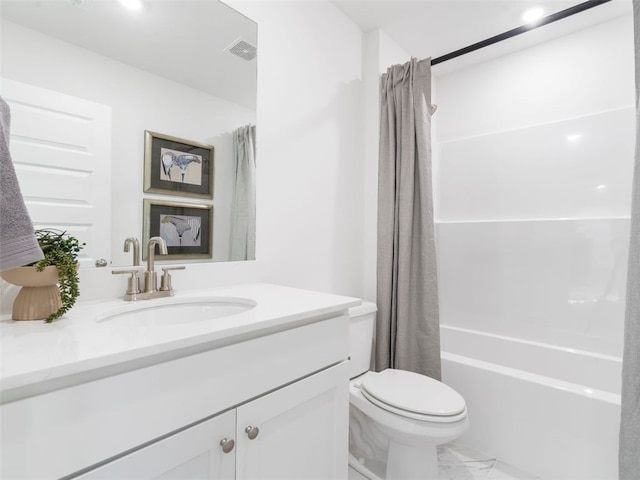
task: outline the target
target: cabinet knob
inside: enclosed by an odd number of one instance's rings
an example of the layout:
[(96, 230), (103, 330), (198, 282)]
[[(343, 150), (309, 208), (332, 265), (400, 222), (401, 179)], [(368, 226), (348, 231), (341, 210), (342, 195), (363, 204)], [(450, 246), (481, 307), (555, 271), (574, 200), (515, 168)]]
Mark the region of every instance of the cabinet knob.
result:
[(247, 434), (249, 439), (252, 440), (256, 438), (258, 436), (259, 432), (259, 428), (257, 427), (252, 426), (248, 426), (244, 429)]
[(222, 451), (226, 454), (231, 452), (234, 448), (235, 444), (234, 440), (232, 439), (223, 438), (220, 442), (220, 446), (222, 447)]

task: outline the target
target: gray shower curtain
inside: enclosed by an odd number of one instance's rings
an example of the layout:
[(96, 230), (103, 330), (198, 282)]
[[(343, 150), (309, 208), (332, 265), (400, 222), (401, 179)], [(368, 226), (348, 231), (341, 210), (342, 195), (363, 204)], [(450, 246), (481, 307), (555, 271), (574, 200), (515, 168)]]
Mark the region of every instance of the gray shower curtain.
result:
[(255, 260), (256, 210), (256, 152), (255, 143), (256, 127), (252, 125), (247, 125), (236, 129), (233, 133), (233, 150), (235, 171), (234, 182), (234, 189), (231, 216), (230, 261)]
[(382, 77), (381, 86), (380, 141), (378, 196), (377, 313), (375, 369), (395, 368), (417, 372), (437, 379), (441, 378), (439, 315), (433, 213), (431, 167), (431, 116), (434, 108), (431, 104), (431, 70), (430, 59), (419, 61), (413, 58), (408, 64), (391, 66)]
[(636, 480), (640, 478), (640, 136), (637, 129), (640, 124), (640, 36), (640, 1), (633, 0), (635, 53), (636, 110), (636, 142), (631, 213), (631, 231), (629, 252), (624, 333), (624, 346), (622, 376), (622, 392), (619, 461), (619, 479), (624, 480)]

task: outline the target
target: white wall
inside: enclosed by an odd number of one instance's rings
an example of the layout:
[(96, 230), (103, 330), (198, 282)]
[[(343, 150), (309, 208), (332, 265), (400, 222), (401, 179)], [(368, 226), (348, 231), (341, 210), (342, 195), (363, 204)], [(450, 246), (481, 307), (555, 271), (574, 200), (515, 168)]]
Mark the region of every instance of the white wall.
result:
[(142, 240), (143, 211), (144, 131), (148, 130), (213, 145), (215, 149), (215, 180), (213, 201), (166, 195), (144, 195), (144, 198), (154, 198), (172, 202), (205, 203), (214, 204), (214, 227), (213, 250), (214, 260), (226, 260), (229, 254), (229, 231), (233, 173), (232, 132), (236, 127), (255, 122), (254, 111), (143, 71), (4, 20), (2, 26), (2, 68), (5, 77), (110, 106), (112, 110), (112, 174), (111, 195), (112, 201), (111, 252), (104, 252), (101, 256), (113, 261), (113, 265), (131, 265), (131, 255), (123, 252), (123, 242), (126, 237), (135, 236)]
[(445, 324), (498, 333), (608, 354), (621, 355), (634, 133), (633, 36), (631, 19), (620, 18), (595, 27), (477, 65), (440, 75), (434, 66), (438, 109), (436, 116), (436, 205), (441, 321)]
[[(244, 262), (192, 268), (188, 282), (181, 284), (177, 274), (174, 282), (178, 288), (223, 284), (226, 278), (235, 283), (242, 280), (255, 281), (258, 275), (264, 281), (348, 295), (363, 296), (363, 244), (364, 178), (362, 108), (362, 31), (327, 1), (301, 2), (251, 2), (230, 0), (225, 2), (258, 23), (257, 194), (257, 258), (261, 273), (256, 274), (256, 268), (244, 268)], [(113, 279), (102, 278), (101, 272), (85, 272), (83, 298), (88, 299), (114, 292)], [(150, 126), (140, 122), (126, 129), (147, 128), (182, 133), (165, 124)], [(136, 108), (170, 108), (174, 105), (156, 105), (147, 101)], [(110, 285), (109, 289), (93, 288), (99, 278)], [(137, 162), (143, 154), (141, 150), (126, 154)], [(142, 190), (142, 172), (131, 181)], [(127, 115), (137, 109), (129, 108), (118, 118), (128, 123)], [(142, 208), (134, 204), (127, 216), (142, 218), (133, 209)], [(119, 86), (128, 75), (109, 80)], [(123, 188), (115, 186), (114, 195), (125, 195)], [(120, 232), (119, 236), (132, 234), (129, 230)], [(43, 54), (38, 61), (49, 62)], [(74, 88), (60, 84), (58, 88)], [(76, 78), (73, 87), (82, 81)]]
[(363, 245), (364, 177), (362, 107), (362, 31), (327, 1), (300, 1), (264, 2), (228, 1), (229, 5), (258, 22), (258, 54), (257, 207), (258, 225), (257, 254), (265, 281), (342, 294), (363, 296)]

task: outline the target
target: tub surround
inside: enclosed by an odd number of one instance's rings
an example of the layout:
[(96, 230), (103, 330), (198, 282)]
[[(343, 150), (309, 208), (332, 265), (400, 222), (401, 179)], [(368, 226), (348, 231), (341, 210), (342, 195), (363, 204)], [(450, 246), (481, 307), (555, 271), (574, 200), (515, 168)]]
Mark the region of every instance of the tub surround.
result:
[(633, 165), (635, 101), (633, 51), (633, 22), (630, 13), (517, 51), (443, 73), (435, 68), (436, 100), (434, 158), (438, 259), (438, 272), (444, 380), (461, 393), (467, 402), (473, 427), (459, 441), (545, 478), (617, 479), (620, 359), (622, 351), (625, 288), (629, 238), (629, 211)]
[(620, 409), (620, 381), (621, 359), (557, 346), (442, 325), (441, 330), (443, 370), (443, 379), (464, 396), (473, 423), (471, 428), (458, 442), (475, 450), (484, 451), (490, 447), (492, 455), (544, 478), (575, 478), (596, 480), (617, 478), (617, 457)]
[[(57, 323), (0, 321), (2, 356), (0, 387), (3, 440), (2, 476), (9, 478), (59, 477), (80, 474), (84, 479), (126, 473), (141, 458), (164, 458), (164, 448), (181, 455), (217, 455), (229, 463), (218, 444), (218, 419), (222, 425), (261, 424), (263, 445), (254, 461), (246, 461), (245, 455), (256, 451), (257, 441), (240, 447), (248, 438), (244, 431), (220, 432), (225, 438), (235, 439), (237, 462), (236, 478), (258, 478), (262, 475), (287, 475), (278, 469), (278, 451), (285, 452), (267, 439), (290, 432), (277, 420), (281, 414), (301, 415), (294, 423), (321, 429), (323, 440), (311, 439), (302, 449), (321, 452), (314, 461), (332, 478), (346, 477), (348, 406), (348, 308), (360, 304), (359, 299), (267, 284), (249, 284), (189, 291), (180, 295), (179, 299), (210, 297), (247, 299), (255, 303), (255, 307), (228, 317), (160, 326), (132, 326), (98, 321), (101, 314), (112, 309), (140, 308), (142, 302), (132, 305), (121, 300), (85, 302)], [(191, 438), (211, 429), (215, 441), (208, 446), (211, 451), (184, 452)], [(177, 301), (175, 297), (144, 302), (143, 306)], [(38, 451), (39, 462), (26, 462), (31, 452)], [(267, 458), (273, 458), (261, 473), (255, 470)], [(156, 461), (143, 460), (142, 465), (157, 465)]]

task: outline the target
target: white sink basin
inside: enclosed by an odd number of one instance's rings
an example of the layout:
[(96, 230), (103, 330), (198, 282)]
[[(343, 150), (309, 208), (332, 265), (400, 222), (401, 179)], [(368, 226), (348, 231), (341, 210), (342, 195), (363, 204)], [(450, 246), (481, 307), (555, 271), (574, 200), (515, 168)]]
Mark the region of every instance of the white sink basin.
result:
[(113, 326), (148, 327), (157, 327), (170, 326), (211, 320), (243, 313), (255, 307), (257, 303), (251, 299), (228, 297), (205, 297), (177, 298), (173, 297), (168, 299), (141, 301), (137, 303), (125, 305), (100, 313), (95, 319), (97, 323)]

